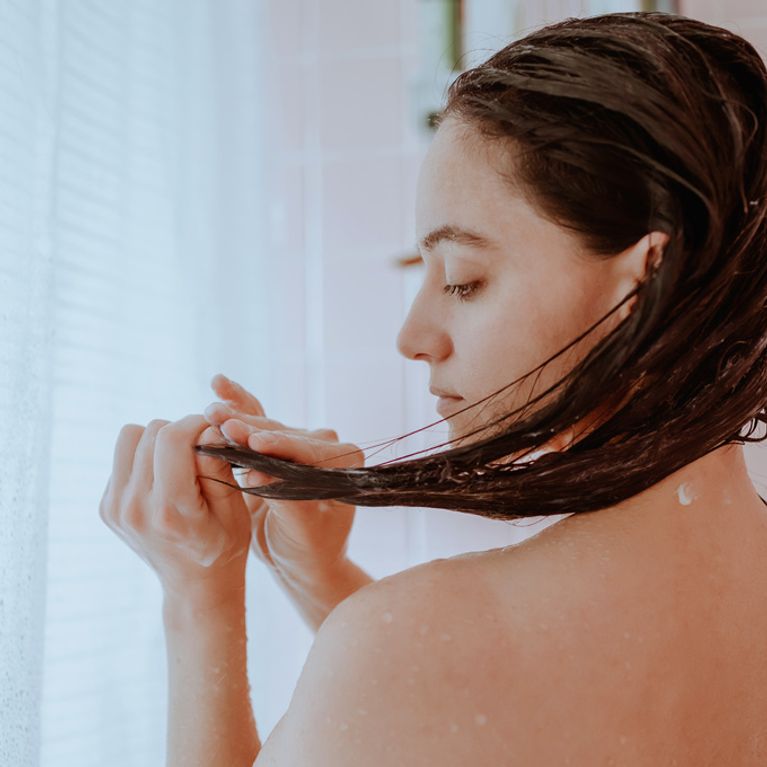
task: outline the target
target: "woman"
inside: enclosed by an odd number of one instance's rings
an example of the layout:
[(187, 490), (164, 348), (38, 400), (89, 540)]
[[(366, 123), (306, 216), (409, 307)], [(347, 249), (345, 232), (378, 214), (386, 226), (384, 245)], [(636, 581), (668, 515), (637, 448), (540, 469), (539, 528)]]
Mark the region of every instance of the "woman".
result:
[[(765, 419), (767, 258), (765, 252), (767, 73), (755, 49), (736, 34), (679, 16), (633, 12), (567, 20), (514, 42), (454, 82), (418, 182), (417, 225), (427, 275), (397, 340), (402, 354), (430, 365), (431, 387), (450, 426), (450, 448), (432, 455), (363, 468), (364, 456), (355, 445), (340, 445), (333, 430), (294, 430), (267, 418), (257, 399), (221, 376), (212, 382), (220, 399), (201, 416), (122, 429), (101, 514), (157, 570), (164, 588), (170, 681), (169, 764), (370, 765), (762, 765), (767, 759), (767, 609), (767, 512), (746, 471), (742, 446)], [(374, 582), (344, 555), (356, 505), (429, 505), (497, 518), (571, 514), (522, 544), (430, 562)], [(250, 542), (318, 632), (287, 712), (262, 746), (249, 707), (244, 651), (244, 568)], [(251, 467), (241, 493), (228, 465)]]

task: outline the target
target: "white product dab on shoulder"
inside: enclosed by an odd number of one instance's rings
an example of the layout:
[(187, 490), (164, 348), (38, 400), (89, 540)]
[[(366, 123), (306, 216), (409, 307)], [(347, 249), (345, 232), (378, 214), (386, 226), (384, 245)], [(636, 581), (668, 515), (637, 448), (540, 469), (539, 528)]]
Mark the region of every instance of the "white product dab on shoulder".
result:
[(681, 505), (690, 505), (694, 499), (693, 488), (691, 484), (686, 482), (678, 486), (677, 491), (678, 500)]

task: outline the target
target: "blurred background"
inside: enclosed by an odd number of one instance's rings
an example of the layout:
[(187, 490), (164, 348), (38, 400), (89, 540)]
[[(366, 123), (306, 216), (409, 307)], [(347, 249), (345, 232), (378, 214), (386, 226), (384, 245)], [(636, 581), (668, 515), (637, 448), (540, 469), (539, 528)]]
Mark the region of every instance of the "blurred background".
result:
[[(122, 425), (201, 412), (215, 397), (208, 382), (221, 371), (260, 397), (268, 415), (294, 427), (335, 429), (342, 440), (366, 447), (439, 420), (428, 387), (428, 367), (399, 357), (395, 337), (423, 277), (414, 259), (416, 178), (446, 88), (455, 76), (518, 37), (562, 17), (639, 10), (678, 12), (732, 29), (767, 50), (767, 8), (762, 0), (639, 2), (568, 0), (113, 0), (0, 0), (0, 490), (0, 764), (18, 767), (141, 767), (164, 764), (167, 690), (160, 586), (151, 570), (99, 520), (98, 504), (111, 472), (113, 447)], [(359, 508), (348, 555), (376, 579), (437, 557), (509, 545), (560, 519), (556, 517), (511, 524), (437, 509)], [(286, 709), (313, 637), (266, 568), (252, 559), (248, 573), (249, 670), (255, 714), (262, 742)], [(369, 459), (373, 463), (441, 442), (448, 432), (439, 425)]]

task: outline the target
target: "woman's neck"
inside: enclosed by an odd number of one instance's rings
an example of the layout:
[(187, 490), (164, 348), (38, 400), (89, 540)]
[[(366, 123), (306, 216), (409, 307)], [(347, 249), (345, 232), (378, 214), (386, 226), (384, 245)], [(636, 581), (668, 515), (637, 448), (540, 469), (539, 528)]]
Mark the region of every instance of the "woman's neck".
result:
[(573, 515), (554, 525), (562, 535), (578, 529), (590, 535), (600, 530), (611, 536), (626, 536), (626, 541), (638, 542), (642, 534), (656, 541), (662, 539), (689, 548), (698, 536), (705, 540), (714, 535), (724, 542), (729, 538), (742, 541), (742, 536), (763, 531), (767, 534), (767, 507), (760, 497), (748, 473), (742, 445), (730, 444), (713, 451), (672, 473), (646, 490), (611, 507), (590, 513)]

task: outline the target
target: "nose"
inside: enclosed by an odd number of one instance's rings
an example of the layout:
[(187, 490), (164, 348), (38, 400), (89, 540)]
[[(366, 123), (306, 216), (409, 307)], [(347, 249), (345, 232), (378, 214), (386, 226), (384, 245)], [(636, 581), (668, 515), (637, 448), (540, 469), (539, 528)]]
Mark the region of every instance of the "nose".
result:
[(416, 297), (398, 334), (396, 344), (399, 353), (409, 359), (431, 362), (441, 360), (449, 356), (452, 350), (452, 342), (446, 328), (440, 323), (440, 319), (433, 307), (427, 306), (421, 291)]

